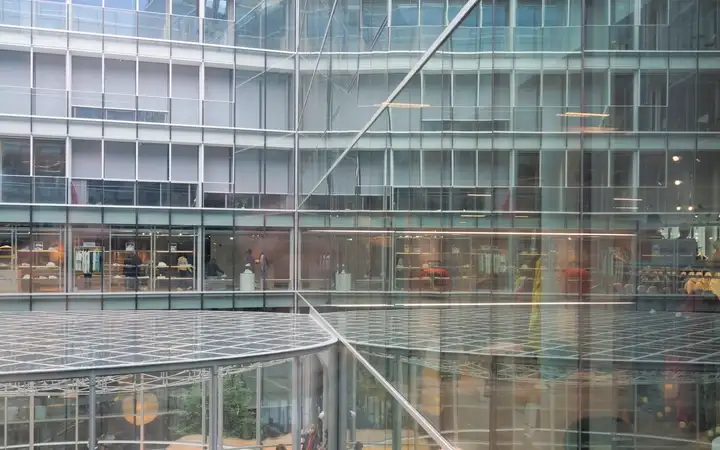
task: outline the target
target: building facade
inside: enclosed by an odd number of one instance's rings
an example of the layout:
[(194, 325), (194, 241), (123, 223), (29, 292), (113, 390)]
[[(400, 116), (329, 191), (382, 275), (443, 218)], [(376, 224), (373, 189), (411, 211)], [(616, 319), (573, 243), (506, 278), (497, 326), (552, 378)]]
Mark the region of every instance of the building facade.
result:
[[(0, 82), (4, 100), (0, 104), (0, 297), (4, 308), (227, 308), (288, 307), (298, 291), (311, 298), (377, 302), (430, 293), (477, 301), (515, 293), (543, 266), (559, 273), (575, 265), (592, 269), (593, 293), (604, 295), (644, 283), (642, 270), (662, 271), (663, 280), (694, 262), (696, 254), (714, 255), (720, 204), (720, 55), (720, 7), (716, 0), (483, 0), (471, 6), (455, 0), (266, 0), (208, 1), (204, 6), (180, 0), (8, 0), (0, 3)], [(539, 291), (573, 295), (556, 277)]]

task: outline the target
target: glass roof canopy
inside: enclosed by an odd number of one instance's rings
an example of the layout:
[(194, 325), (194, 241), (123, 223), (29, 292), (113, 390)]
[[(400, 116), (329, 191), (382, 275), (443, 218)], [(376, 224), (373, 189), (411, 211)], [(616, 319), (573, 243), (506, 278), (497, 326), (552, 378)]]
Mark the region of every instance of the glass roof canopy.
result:
[[(454, 406), (464, 418), (475, 417), (479, 431), (494, 428), (482, 420), (493, 407), (484, 397), (488, 383), (503, 383), (518, 399), (526, 387), (542, 380), (543, 388), (554, 393), (571, 391), (583, 370), (601, 373), (593, 380), (594, 398), (616, 399), (630, 412), (634, 400), (653, 397), (654, 385), (714, 385), (718, 372), (718, 340), (713, 333), (720, 320), (716, 314), (629, 311), (621, 306), (543, 306), (536, 317), (532, 305), (509, 305), (341, 311), (322, 314), (311, 308), (307, 314), (195, 311), (114, 311), (1, 314), (3, 347), (0, 351), (0, 400), (8, 418), (8, 445), (25, 445), (28, 432), (22, 425), (41, 430), (48, 443), (60, 434), (73, 434), (63, 440), (111, 446), (113, 442), (151, 443), (169, 448), (272, 447), (276, 444), (299, 446), (299, 431), (293, 431), (293, 424), (311, 425), (321, 410), (343, 423), (325, 423), (329, 429), (354, 427), (358, 441), (386, 443), (398, 439), (450, 448), (440, 433), (447, 428), (435, 408), (451, 400), (424, 395), (447, 382), (470, 390), (466, 400), (474, 405), (469, 413), (461, 403)], [(386, 423), (356, 425), (340, 411), (364, 411), (371, 406), (365, 399), (378, 397), (395, 406), (385, 412), (405, 428), (391, 430)], [(267, 434), (268, 417), (276, 417), (283, 430)], [(234, 426), (232, 420), (238, 405), (249, 413)], [(651, 403), (638, 405), (636, 413), (645, 418), (647, 408), (656, 407)], [(551, 426), (563, 430), (570, 425), (562, 423)], [(485, 435), (473, 439), (488, 441)]]
[[(1, 312), (0, 338), (4, 344), (0, 351), (0, 382), (8, 382), (86, 376), (92, 372), (98, 375), (153, 370), (185, 370), (217, 362), (227, 364), (267, 361), (320, 351), (336, 343), (337, 339), (310, 315), (243, 312), (185, 311), (96, 311), (92, 312)], [(543, 319), (535, 334), (542, 334), (542, 348), (533, 345), (530, 322), (533, 314), (530, 307), (504, 306), (475, 306), (438, 309), (361, 310), (326, 313), (321, 316), (352, 345), (381, 348), (385, 351), (417, 351), (476, 356), (504, 356), (516, 358), (546, 358), (575, 364), (577, 360), (638, 364), (666, 364), (670, 359), (674, 364), (720, 366), (720, 340), (714, 331), (720, 324), (720, 317), (714, 314), (629, 311), (596, 307), (583, 318), (576, 307), (544, 308), (538, 315)]]
[(530, 304), (517, 305), (452, 307), (428, 309), (370, 310), (324, 313), (322, 317), (341, 335), (354, 345), (386, 349), (409, 350), (479, 356), (504, 356), (516, 358), (538, 358), (577, 365), (577, 361), (624, 363), (637, 365), (665, 365), (669, 362), (678, 365), (720, 366), (720, 337), (716, 334), (720, 323), (720, 314), (638, 311), (620, 307), (606, 308), (592, 305), (555, 307), (547, 306), (533, 310)]
[(232, 364), (239, 363), (246, 364), (317, 352), (335, 343), (335, 339), (307, 315), (242, 312), (186, 311), (92, 311), (88, 312), (0, 312), (0, 341), (4, 344), (0, 350), (0, 382), (40, 380), (120, 373), (132, 373), (138, 371), (181, 370), (210, 365), (214, 363)]

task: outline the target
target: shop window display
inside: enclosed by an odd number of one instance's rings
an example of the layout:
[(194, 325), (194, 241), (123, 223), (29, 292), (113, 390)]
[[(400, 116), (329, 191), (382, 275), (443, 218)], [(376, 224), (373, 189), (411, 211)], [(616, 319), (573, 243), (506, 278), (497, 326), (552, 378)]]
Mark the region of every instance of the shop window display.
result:
[(112, 272), (109, 290), (117, 292), (141, 292), (191, 290), (195, 290), (195, 264), (196, 256), (195, 233), (191, 230), (163, 230), (141, 229), (137, 230), (111, 230), (111, 262)]
[(234, 234), (224, 230), (211, 231), (205, 235), (205, 270), (204, 289), (209, 290), (237, 290), (241, 291), (288, 290), (290, 286), (289, 260), (290, 250), (289, 232), (265, 232), (237, 230)]
[(207, 291), (233, 291), (235, 284), (235, 272), (234, 267), (239, 256), (234, 242), (234, 237), (233, 233), (227, 230), (208, 230), (204, 238), (205, 254), (205, 267), (203, 289)]
[(155, 249), (156, 257), (153, 263), (154, 281), (154, 291), (177, 290), (195, 290), (196, 234), (191, 230), (173, 230), (169, 233), (160, 232), (155, 234)]
[(63, 239), (64, 232), (62, 228), (26, 227), (9, 226), (0, 230), (0, 293), (57, 293), (65, 291), (65, 278), (64, 274), (65, 260), (65, 249)]
[(579, 240), (577, 233), (567, 230), (548, 232), (518, 229), (514, 231), (480, 232), (476, 231), (452, 232), (413, 230), (390, 232), (384, 231), (360, 233), (336, 230), (309, 230), (302, 235), (301, 250), (302, 289), (309, 291), (396, 291), (490, 293), (518, 294), (518, 300), (529, 300), (534, 293), (546, 294), (553, 292), (571, 295), (590, 294), (609, 294), (616, 291), (616, 285), (624, 286), (635, 279), (631, 259), (638, 241), (633, 230), (601, 233)]
[(240, 250), (244, 248), (243, 259), (245, 263), (243, 273), (248, 269), (247, 264), (252, 260), (253, 272), (255, 273), (256, 285), (260, 290), (288, 290), (290, 285), (289, 264), (290, 241), (288, 233), (272, 233), (268, 232), (260, 233), (245, 232), (236, 234), (236, 240)]
[(333, 233), (328, 233), (321, 231), (310, 231), (302, 235), (302, 286), (303, 290), (372, 291), (390, 290), (390, 276), (388, 266), (391, 236), (387, 233), (365, 234), (338, 231)]
[(110, 292), (152, 291), (151, 275), (152, 247), (152, 234), (151, 230), (116, 229), (111, 231), (110, 240), (110, 251), (109, 266), (110, 270), (108, 287)]
[(16, 233), (15, 252), (15, 265), (19, 279), (20, 292), (27, 293), (53, 293), (64, 292), (65, 288), (64, 283), (65, 278), (64, 273), (65, 249), (63, 239), (63, 230), (59, 228), (51, 228), (45, 229), (39, 228), (17, 228)]
[(71, 259), (73, 280), (72, 291), (110, 291), (112, 276), (112, 264), (105, 264), (108, 259), (110, 249), (109, 232), (101, 229), (94, 229), (72, 228), (73, 250)]
[(14, 267), (16, 259), (16, 249), (13, 245), (14, 242), (12, 229), (8, 228), (0, 229), (0, 294), (5, 293), (14, 293), (17, 291), (18, 281), (17, 272)]
[(498, 240), (490, 236), (481, 237), (467, 236), (451, 236), (427, 234), (415, 235), (411, 233), (395, 237), (395, 285), (397, 290), (464, 291), (475, 291), (479, 289), (499, 289), (504, 282), (499, 278), (508, 270), (507, 252), (508, 248), (507, 239)]

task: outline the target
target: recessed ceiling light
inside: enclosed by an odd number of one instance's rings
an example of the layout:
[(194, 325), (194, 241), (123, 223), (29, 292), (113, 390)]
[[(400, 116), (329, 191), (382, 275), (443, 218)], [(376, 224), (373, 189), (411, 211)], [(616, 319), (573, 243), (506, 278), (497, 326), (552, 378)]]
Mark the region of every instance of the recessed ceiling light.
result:
[(673, 161), (676, 162), (680, 161), (682, 159), (681, 157), (677, 155), (673, 155), (672, 158)]
[(680, 180), (676, 180), (675, 179), (674, 183), (677, 187), (678, 186), (682, 184), (682, 181)]

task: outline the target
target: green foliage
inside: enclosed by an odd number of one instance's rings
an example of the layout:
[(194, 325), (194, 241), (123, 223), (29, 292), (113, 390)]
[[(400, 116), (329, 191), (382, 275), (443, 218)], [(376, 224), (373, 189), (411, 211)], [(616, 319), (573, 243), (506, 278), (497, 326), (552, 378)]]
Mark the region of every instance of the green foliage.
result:
[(254, 408), (255, 404), (251, 404), (252, 400), (252, 394), (243, 376), (238, 374), (225, 378), (223, 385), (223, 413), (224, 431), (227, 436), (244, 439), (255, 439), (255, 424), (256, 420)]
[[(235, 374), (224, 377), (223, 382), (223, 428), (225, 436), (242, 439), (255, 439), (255, 414), (252, 394), (242, 374)], [(189, 391), (184, 401), (183, 410), (179, 417), (175, 432), (180, 435), (200, 434), (202, 423), (202, 409), (207, 407), (207, 400), (203, 398), (201, 386), (195, 385)]]

